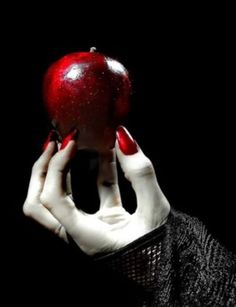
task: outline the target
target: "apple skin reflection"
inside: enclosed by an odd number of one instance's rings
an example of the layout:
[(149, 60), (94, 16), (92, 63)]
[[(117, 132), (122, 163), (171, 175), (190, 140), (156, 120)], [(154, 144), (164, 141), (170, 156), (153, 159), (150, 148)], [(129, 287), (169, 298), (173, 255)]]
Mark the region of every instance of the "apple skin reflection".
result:
[(44, 103), (50, 119), (62, 138), (76, 128), (80, 131), (79, 144), (79, 149), (89, 149), (96, 150), (101, 152), (113, 147), (115, 140), (115, 133), (116, 127), (120, 124), (127, 114), (130, 106), (129, 101), (131, 90), (131, 83), (126, 69), (121, 63), (100, 53), (94, 52), (77, 52), (66, 55), (51, 65), (45, 75), (43, 85), (43, 93)]

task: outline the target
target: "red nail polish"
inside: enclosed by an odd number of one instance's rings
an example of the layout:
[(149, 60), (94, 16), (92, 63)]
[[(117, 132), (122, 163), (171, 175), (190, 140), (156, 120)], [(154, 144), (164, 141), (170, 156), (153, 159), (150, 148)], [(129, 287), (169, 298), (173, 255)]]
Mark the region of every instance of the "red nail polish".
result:
[(51, 130), (42, 148), (43, 148), (43, 151), (45, 151), (47, 147), (50, 142), (55, 141), (57, 140), (58, 136), (55, 130)]
[(73, 130), (73, 131), (64, 138), (61, 145), (60, 150), (64, 149), (71, 140), (76, 140), (79, 134), (78, 130), (76, 129)]
[(119, 126), (117, 129), (116, 133), (119, 146), (120, 150), (126, 155), (132, 155), (138, 152), (138, 148), (137, 144), (134, 139), (133, 139), (129, 133), (123, 126)]

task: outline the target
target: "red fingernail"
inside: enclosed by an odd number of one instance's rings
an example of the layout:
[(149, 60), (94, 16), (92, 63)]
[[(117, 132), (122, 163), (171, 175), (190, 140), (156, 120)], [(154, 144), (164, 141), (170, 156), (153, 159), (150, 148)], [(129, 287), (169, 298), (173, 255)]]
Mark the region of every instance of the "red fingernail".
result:
[(133, 139), (129, 133), (123, 126), (119, 126), (117, 129), (116, 133), (119, 146), (120, 150), (126, 155), (132, 155), (138, 152), (138, 148), (137, 144), (134, 139)]
[(58, 136), (55, 130), (51, 130), (42, 148), (43, 148), (43, 151), (45, 151), (47, 147), (50, 142), (55, 141), (57, 140)]
[(64, 149), (71, 140), (76, 140), (79, 134), (79, 131), (76, 129), (75, 129), (63, 139), (62, 144), (60, 148), (60, 150)]

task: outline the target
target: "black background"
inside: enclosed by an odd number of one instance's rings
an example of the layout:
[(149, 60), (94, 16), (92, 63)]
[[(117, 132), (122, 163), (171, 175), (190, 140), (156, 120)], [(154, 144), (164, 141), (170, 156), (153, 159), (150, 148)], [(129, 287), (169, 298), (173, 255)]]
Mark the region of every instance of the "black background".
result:
[[(235, 93), (233, 61), (233, 35), (230, 8), (225, 10), (210, 8), (178, 8), (170, 7), (163, 9), (147, 8), (138, 14), (126, 8), (110, 8), (109, 13), (103, 15), (94, 8), (85, 10), (80, 7), (69, 6), (60, 15), (46, 7), (36, 18), (37, 7), (31, 9), (30, 13), (23, 15), (15, 9), (14, 16), (9, 15), (8, 23), (2, 26), (8, 31), (4, 36), (2, 63), (2, 70), (4, 79), (2, 104), (6, 110), (1, 117), (8, 122), (3, 124), (2, 143), (6, 157), (3, 161), (3, 174), (5, 183), (2, 221), (4, 225), (2, 232), (3, 241), (6, 242), (6, 285), (14, 294), (19, 288), (24, 302), (30, 302), (29, 293), (43, 302), (47, 293), (52, 300), (78, 296), (78, 301), (87, 296), (86, 289), (90, 291), (97, 284), (105, 283), (105, 277), (97, 277), (93, 275), (93, 269), (86, 267), (87, 260), (36, 224), (23, 216), (22, 207), (26, 194), (32, 164), (40, 154), (42, 145), (50, 127), (42, 103), (41, 86), (44, 72), (51, 63), (66, 53), (85, 50), (95, 45), (99, 51), (119, 60), (128, 68), (133, 83), (132, 110), (125, 124), (148, 157), (153, 161), (159, 182), (171, 205), (180, 210), (200, 218), (215, 237), (229, 249), (236, 251), (234, 236), (234, 176), (235, 170), (234, 155), (234, 132), (235, 128), (234, 113)], [(134, 210), (134, 196), (129, 194), (130, 188), (121, 175), (121, 186), (124, 205), (130, 210)], [(81, 175), (77, 181), (85, 186), (84, 191), (94, 191), (96, 187), (88, 187), (89, 181), (81, 180)], [(85, 202), (82, 206), (87, 207), (86, 192), (80, 197)], [(79, 165), (80, 176), (86, 169)], [(13, 24), (13, 29), (8, 28), (8, 24)]]

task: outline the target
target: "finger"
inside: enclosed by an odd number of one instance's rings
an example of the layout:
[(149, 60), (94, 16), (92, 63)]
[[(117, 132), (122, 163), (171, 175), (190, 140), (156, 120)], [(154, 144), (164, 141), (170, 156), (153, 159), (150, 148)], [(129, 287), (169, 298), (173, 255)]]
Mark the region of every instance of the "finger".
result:
[[(72, 192), (71, 177), (71, 172), (69, 171), (66, 178), (66, 189), (67, 195), (69, 195), (72, 199)], [(62, 144), (59, 142), (57, 144), (58, 152), (60, 149)]]
[(110, 208), (115, 207), (120, 207), (121, 205), (121, 200), (117, 176), (117, 171), (115, 157), (115, 153), (114, 149), (100, 155), (99, 160), (99, 170), (97, 182), (99, 196), (100, 198), (100, 209)]
[(23, 211), (25, 215), (33, 219), (62, 238), (67, 241), (67, 238), (65, 230), (57, 220), (51, 215), (49, 211), (40, 204), (40, 195), (42, 191), (48, 167), (50, 159), (57, 150), (57, 146), (55, 140), (55, 135), (53, 131), (51, 131), (43, 147), (44, 151), (40, 157), (35, 163), (33, 167), (28, 191), (27, 195), (26, 200), (23, 206)]
[(37, 222), (47, 229), (49, 230), (61, 238), (65, 241), (68, 242), (68, 240), (66, 232), (64, 227), (59, 222), (42, 204), (38, 203), (32, 203), (25, 202), (24, 207), (24, 214)]
[(27, 200), (29, 200), (32, 204), (35, 200), (39, 200), (39, 195), (41, 194), (47, 171), (50, 160), (56, 151), (57, 150), (55, 141), (47, 141), (47, 145), (43, 147), (45, 148), (45, 150), (39, 158), (34, 164), (32, 169), (30, 181), (27, 196)]
[(69, 170), (66, 177), (66, 194), (72, 198), (72, 192), (71, 177), (71, 173)]
[[(77, 149), (77, 146), (75, 140), (77, 138), (77, 134), (73, 131), (67, 138), (67, 143), (61, 146), (61, 150), (55, 154), (51, 160), (49, 165), (47, 174), (42, 193), (40, 197), (42, 203), (53, 215), (57, 219), (61, 222), (63, 220), (62, 224), (66, 227), (67, 223), (71, 220), (71, 215), (75, 214), (76, 208), (72, 200), (67, 194), (67, 177), (69, 164), (71, 160), (74, 156)], [(63, 224), (65, 221), (65, 225)]]
[(106, 238), (108, 231), (108, 225), (100, 220), (82, 212), (83, 211), (77, 209), (71, 198), (66, 195), (66, 179), (68, 171), (68, 166), (71, 159), (72, 158), (77, 147), (75, 140), (71, 139), (66, 146), (62, 146), (60, 151), (54, 155), (50, 162), (43, 190), (40, 198), (42, 203), (59, 222), (62, 225), (75, 241), (82, 249), (89, 245), (92, 249), (88, 252), (92, 254), (95, 246), (97, 250), (97, 244), (100, 248), (104, 242), (107, 242)]
[[(71, 198), (66, 194), (66, 181), (69, 163), (77, 148), (77, 146), (73, 135), (68, 141), (66, 146), (62, 144), (61, 150), (54, 155), (49, 164), (47, 175), (45, 181), (43, 190), (40, 197), (42, 205), (48, 209), (53, 216), (66, 230), (78, 245), (89, 254), (93, 254), (96, 249), (103, 248), (104, 243), (106, 248), (108, 239), (111, 241), (110, 237), (106, 239), (108, 232), (108, 225), (95, 217), (86, 214), (76, 208)], [(50, 227), (52, 222), (50, 221)], [(89, 251), (87, 247), (87, 246), (89, 246)], [(45, 215), (44, 220), (45, 222)]]
[(49, 164), (48, 171), (45, 182), (43, 190), (43, 194), (51, 195), (52, 193), (54, 198), (59, 198), (66, 195), (66, 186), (67, 188), (66, 180), (69, 169), (68, 169), (70, 161), (74, 157), (77, 147), (74, 139), (78, 137), (73, 131), (67, 138), (67, 144), (65, 145), (62, 144), (61, 148), (54, 156), (51, 160)]
[(119, 127), (117, 131), (116, 151), (118, 159), (125, 176), (131, 183), (136, 194), (137, 202), (137, 207), (136, 214), (151, 225), (161, 222), (161, 220), (167, 213), (169, 209), (169, 204), (161, 190), (157, 181), (153, 166), (150, 160), (145, 156), (140, 148), (128, 132), (124, 127)]

